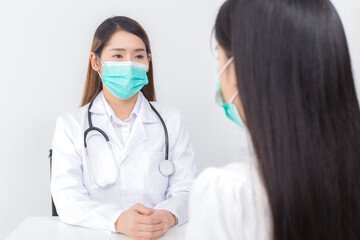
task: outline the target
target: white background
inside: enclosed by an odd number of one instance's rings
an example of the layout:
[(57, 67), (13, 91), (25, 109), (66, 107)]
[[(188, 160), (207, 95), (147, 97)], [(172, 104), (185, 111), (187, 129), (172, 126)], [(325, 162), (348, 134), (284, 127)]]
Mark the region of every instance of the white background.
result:
[[(212, 29), (217, 11), (223, 0), (151, 0), (112, 0), (106, 1), (84, 0), (71, 1), (51, 0), (1, 0), (0, 5), (0, 105), (1, 116), (0, 121), (1, 130), (0, 139), (0, 239), (6, 238), (27, 216), (51, 215), (49, 184), (49, 164), (47, 156), (51, 144), (56, 118), (62, 113), (79, 107), (86, 74), (89, 52), (94, 32), (100, 23), (107, 18), (116, 15), (124, 15), (135, 19), (143, 26), (149, 35), (152, 46), (157, 97), (160, 103), (180, 109), (185, 117), (199, 170), (211, 165), (219, 166), (246, 156), (244, 132), (226, 118), (222, 110), (214, 102), (217, 61), (212, 53), (210, 42)], [(358, 81), (360, 74), (360, 2), (356, 0), (336, 0), (334, 2), (343, 20), (351, 52), (355, 76)]]

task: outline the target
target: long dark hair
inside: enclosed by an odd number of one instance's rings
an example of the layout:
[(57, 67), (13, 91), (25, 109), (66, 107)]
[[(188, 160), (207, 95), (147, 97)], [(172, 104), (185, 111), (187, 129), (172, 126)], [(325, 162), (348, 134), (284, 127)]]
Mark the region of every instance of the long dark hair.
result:
[[(111, 38), (113, 34), (121, 30), (126, 31), (135, 35), (142, 39), (145, 44), (147, 54), (151, 53), (150, 41), (145, 31), (139, 23), (134, 20), (127, 17), (121, 16), (117, 16), (110, 18), (106, 19), (97, 29), (93, 38), (91, 52), (93, 52), (100, 56), (103, 49)], [(97, 72), (92, 68), (91, 62), (89, 59), (87, 74), (81, 106), (83, 106), (94, 100), (95, 98), (102, 89), (102, 83), (100, 78)], [(149, 62), (149, 69), (147, 75), (149, 83), (140, 90), (149, 101), (156, 101), (156, 97), (155, 93), (153, 77), (153, 70), (152, 59)]]
[(360, 112), (355, 90), (347, 42), (339, 16), (329, 0), (228, 0), (222, 6), (216, 20), (215, 33), (218, 42), (225, 50), (227, 55), (234, 58), (239, 95), (243, 105), (246, 121), (259, 165), (259, 171), (266, 189), (272, 213), (274, 240), (319, 240), (360, 239)]

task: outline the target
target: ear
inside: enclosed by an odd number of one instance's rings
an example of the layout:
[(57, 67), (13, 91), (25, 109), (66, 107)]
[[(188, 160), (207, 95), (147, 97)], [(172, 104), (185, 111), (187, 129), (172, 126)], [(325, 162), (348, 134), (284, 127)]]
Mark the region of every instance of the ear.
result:
[(101, 67), (101, 64), (97, 56), (94, 52), (91, 52), (90, 55), (90, 59), (92, 67), (94, 71), (100, 71)]
[(150, 63), (151, 60), (152, 62), (152, 57), (151, 53), (148, 53), (148, 67), (146, 71), (147, 73), (149, 71)]

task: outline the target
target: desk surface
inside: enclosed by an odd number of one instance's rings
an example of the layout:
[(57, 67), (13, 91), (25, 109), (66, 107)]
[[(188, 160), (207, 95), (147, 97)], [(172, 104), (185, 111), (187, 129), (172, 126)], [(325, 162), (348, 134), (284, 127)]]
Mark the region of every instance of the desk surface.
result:
[[(70, 240), (74, 239), (79, 240), (79, 239), (94, 240), (104, 239), (111, 240), (127, 240), (132, 239), (122, 234), (110, 233), (110, 232), (95, 230), (87, 228), (69, 225), (64, 223), (57, 217), (27, 217), (24, 221), (6, 240), (26, 240), (24, 239), (49, 240), (53, 239), (60, 240)], [(170, 229), (165, 236), (160, 239), (162, 240), (183, 240), (185, 236), (186, 225), (182, 225), (182, 226), (175, 228)]]

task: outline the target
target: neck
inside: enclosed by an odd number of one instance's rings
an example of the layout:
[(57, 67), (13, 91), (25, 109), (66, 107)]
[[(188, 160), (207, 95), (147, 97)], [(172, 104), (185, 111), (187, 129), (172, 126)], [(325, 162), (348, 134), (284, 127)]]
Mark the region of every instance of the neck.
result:
[(117, 117), (122, 121), (123, 121), (129, 118), (132, 111), (136, 103), (139, 93), (136, 93), (135, 95), (128, 99), (124, 100), (116, 97), (108, 90), (107, 90), (105, 86), (103, 89), (103, 93), (106, 100), (110, 106)]

